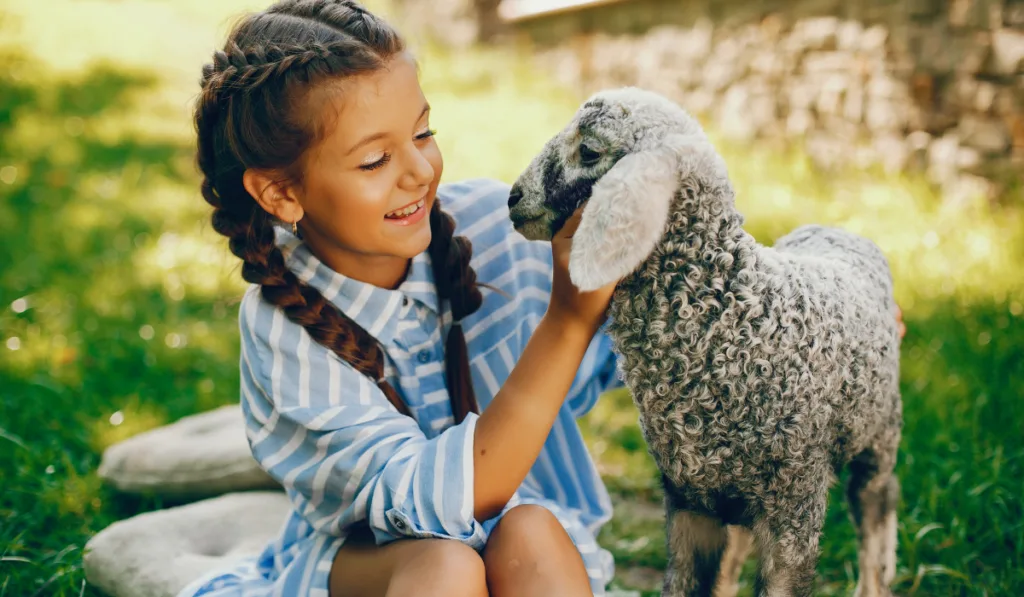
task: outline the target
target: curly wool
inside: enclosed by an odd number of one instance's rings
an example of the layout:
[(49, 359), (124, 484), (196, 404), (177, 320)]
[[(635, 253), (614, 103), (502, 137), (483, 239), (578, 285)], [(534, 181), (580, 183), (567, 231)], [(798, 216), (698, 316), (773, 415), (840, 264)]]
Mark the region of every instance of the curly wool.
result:
[[(851, 462), (859, 466), (853, 494), (870, 485), (874, 498), (853, 498), (854, 517), (869, 534), (892, 509), (891, 493), (879, 491), (894, 466), (902, 421), (899, 388), (899, 338), (888, 262), (870, 240), (835, 228), (803, 225), (767, 248), (744, 231), (724, 164), (691, 117), (655, 94), (629, 89), (598, 94), (587, 102), (567, 128), (549, 142), (512, 188), (511, 216), (517, 228), (530, 238), (548, 238), (578, 205), (590, 198), (574, 243), (570, 272), (582, 289), (610, 282), (617, 266), (625, 271), (610, 304), (610, 328), (626, 383), (639, 410), (639, 421), (650, 451), (663, 474), (668, 507), (670, 552), (679, 549), (670, 518), (681, 511), (753, 529), (763, 556), (773, 558), (776, 577), (762, 565), (758, 585), (773, 595), (809, 594), (819, 534), (824, 523), (828, 490), (839, 468)], [(658, 171), (632, 172), (671, 154), (673, 194), (662, 205), (657, 201)], [(701, 594), (698, 582), (680, 578), (700, 570), (670, 570), (665, 595)], [(862, 509), (877, 506), (882, 510), (873, 521), (863, 522)], [(581, 154), (592, 162), (595, 152), (604, 154), (592, 165), (581, 164)], [(653, 249), (641, 246), (653, 230)], [(882, 583), (892, 579), (883, 562)], [(644, 157), (623, 167), (625, 161), (636, 154)], [(789, 578), (777, 570), (793, 565)]]

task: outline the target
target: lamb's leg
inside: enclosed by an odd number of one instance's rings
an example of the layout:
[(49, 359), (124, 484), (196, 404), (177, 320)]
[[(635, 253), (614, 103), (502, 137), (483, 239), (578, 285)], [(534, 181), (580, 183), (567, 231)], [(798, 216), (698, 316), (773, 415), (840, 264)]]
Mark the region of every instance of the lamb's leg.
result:
[(811, 597), (813, 590), (819, 553), (819, 542), (827, 505), (827, 492), (801, 499), (792, 498), (772, 500), (776, 503), (767, 509), (771, 516), (755, 521), (754, 534), (760, 553), (760, 558), (754, 592), (755, 597)]
[(727, 527), (728, 533), (727, 547), (721, 561), (719, 574), (715, 584), (714, 597), (736, 597), (739, 587), (739, 577), (743, 566), (753, 547), (753, 536), (749, 530), (740, 526), (731, 525)]
[(875, 452), (868, 451), (860, 455), (850, 463), (851, 476), (847, 491), (851, 517), (856, 527), (859, 542), (858, 557), (859, 574), (855, 597), (883, 597), (892, 595), (889, 586), (895, 577), (897, 528), (896, 510), (899, 498), (899, 482), (892, 472), (895, 458), (880, 456)]
[(718, 574), (721, 561), (727, 542), (726, 528), (719, 520), (689, 511), (673, 509), (671, 505), (666, 506), (668, 560), (662, 597), (710, 597)]

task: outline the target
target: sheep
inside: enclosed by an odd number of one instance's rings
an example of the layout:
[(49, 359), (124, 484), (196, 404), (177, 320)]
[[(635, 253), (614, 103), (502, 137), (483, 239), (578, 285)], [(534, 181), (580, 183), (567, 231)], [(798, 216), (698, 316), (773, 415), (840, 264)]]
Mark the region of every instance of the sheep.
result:
[[(570, 251), (569, 277), (584, 292), (618, 281), (609, 307), (608, 332), (620, 357), (620, 374), (638, 409), (641, 430), (663, 479), (668, 561), (663, 596), (733, 595), (746, 546), (753, 542), (759, 554), (755, 596), (811, 596), (829, 491), (844, 466), (851, 472), (846, 496), (859, 541), (857, 597), (889, 596), (896, 565), (896, 510), (900, 486), (893, 472), (903, 425), (899, 383), (899, 331), (888, 261), (870, 240), (842, 230), (816, 225), (800, 226), (767, 248), (743, 230), (726, 167), (695, 118), (667, 98), (638, 88), (602, 91), (588, 98), (565, 128), (549, 140), (513, 184), (509, 196), (509, 216), (515, 229), (529, 240), (548, 240), (580, 206), (586, 205)], [(727, 546), (739, 560), (722, 561)]]

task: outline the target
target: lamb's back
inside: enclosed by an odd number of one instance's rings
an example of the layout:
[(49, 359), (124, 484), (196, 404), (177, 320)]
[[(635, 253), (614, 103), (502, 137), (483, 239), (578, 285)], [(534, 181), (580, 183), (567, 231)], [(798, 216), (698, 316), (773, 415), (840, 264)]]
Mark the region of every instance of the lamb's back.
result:
[(790, 365), (799, 367), (806, 375), (802, 388), (796, 391), (810, 401), (821, 401), (832, 407), (825, 435), (832, 444), (834, 457), (844, 461), (869, 446), (878, 431), (896, 424), (899, 410), (898, 382), (899, 358), (891, 275), (886, 257), (875, 243), (854, 233), (826, 226), (808, 225), (796, 229), (761, 252), (761, 270), (765, 284), (764, 303), (776, 321), (787, 322), (788, 326), (764, 340), (782, 353), (801, 354), (800, 360), (790, 359)]

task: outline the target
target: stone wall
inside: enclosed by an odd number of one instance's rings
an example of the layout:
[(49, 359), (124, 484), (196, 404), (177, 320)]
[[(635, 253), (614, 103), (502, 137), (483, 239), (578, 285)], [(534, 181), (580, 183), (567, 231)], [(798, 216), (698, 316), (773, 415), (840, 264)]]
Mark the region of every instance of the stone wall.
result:
[(607, 4), (508, 24), (506, 39), (528, 44), (537, 52), (538, 64), (584, 94), (605, 87), (636, 85), (665, 93), (730, 137), (745, 140), (801, 139), (814, 159), (826, 167), (840, 163), (879, 164), (890, 171), (921, 170), (952, 195), (995, 194), (1024, 170), (1024, 0), (621, 0)]

